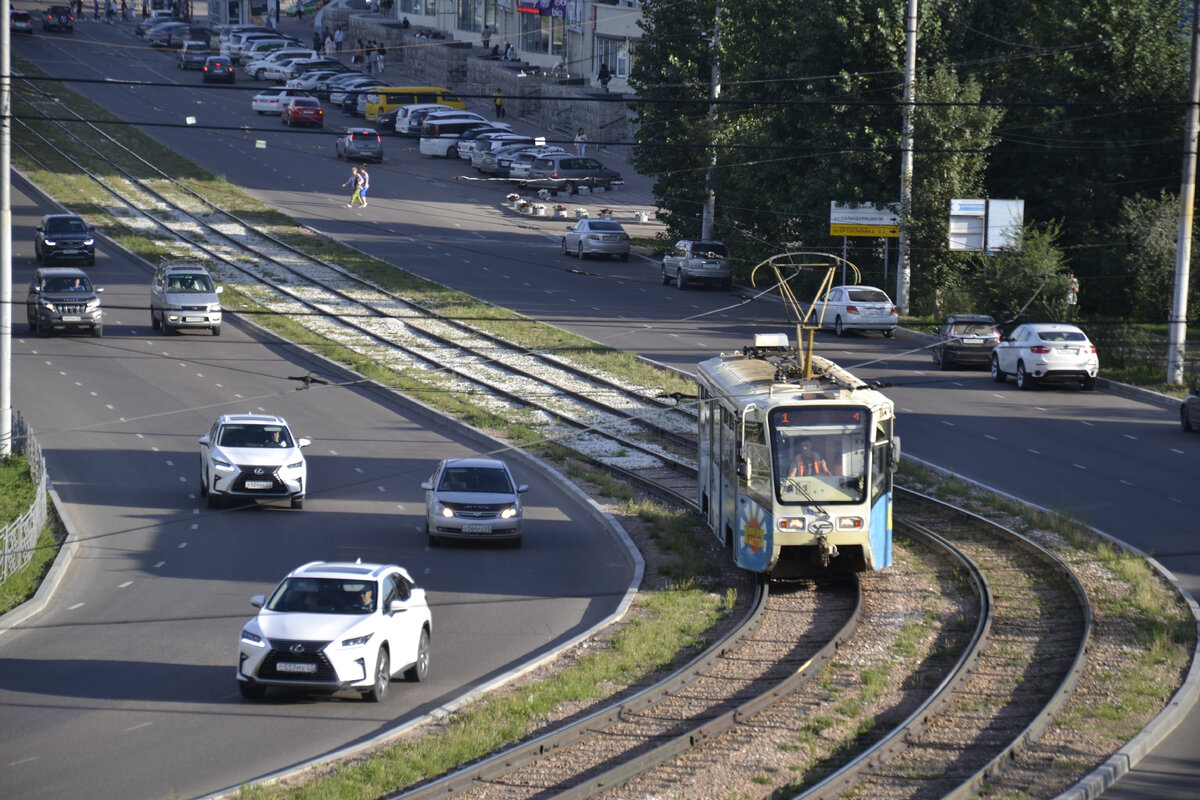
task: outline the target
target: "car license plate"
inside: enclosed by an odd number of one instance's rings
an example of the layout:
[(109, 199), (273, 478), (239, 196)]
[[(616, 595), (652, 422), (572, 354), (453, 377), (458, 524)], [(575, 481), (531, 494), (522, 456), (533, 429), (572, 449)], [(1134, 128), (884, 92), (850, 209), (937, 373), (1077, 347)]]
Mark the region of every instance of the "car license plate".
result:
[(983, 344), (983, 340), (979, 339), (964, 339), (963, 342), (968, 345), (979, 345)]
[(317, 670), (317, 664), (311, 663), (278, 662), (276, 668), (279, 672), (298, 673), (315, 673)]
[(184, 321), (188, 323), (201, 323), (205, 321), (204, 317), (193, 316), (191, 317), (185, 317)]
[(491, 532), (491, 528), (489, 525), (479, 524), (467, 524), (463, 526), (463, 533), (476, 533), (485, 534)]
[(245, 488), (253, 490), (263, 490), (272, 488), (273, 484), (273, 481), (257, 480), (247, 480), (245, 483)]
[(78, 322), (82, 320), (81, 316), (73, 315), (65, 315), (60, 318), (64, 322)]

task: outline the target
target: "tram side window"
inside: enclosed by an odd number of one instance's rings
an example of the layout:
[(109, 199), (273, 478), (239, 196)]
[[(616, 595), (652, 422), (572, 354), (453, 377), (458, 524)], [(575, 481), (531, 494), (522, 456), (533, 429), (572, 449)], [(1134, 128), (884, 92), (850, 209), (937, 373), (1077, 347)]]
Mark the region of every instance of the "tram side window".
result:
[(721, 406), (718, 410), (719, 420), (716, 427), (720, 436), (720, 460), (722, 473), (732, 478), (737, 475), (736, 454), (736, 448), (737, 434), (734, 419), (727, 409)]
[(744, 426), (744, 456), (750, 471), (750, 477), (747, 488), (749, 494), (761, 503), (770, 504), (773, 490), (770, 466), (770, 457), (766, 439), (766, 427), (761, 423), (747, 421)]
[(878, 420), (876, 427), (876, 443), (873, 448), (872, 461), (871, 502), (873, 503), (883, 495), (891, 491), (892, 485), (892, 477), (890, 469), (890, 451), (892, 435), (892, 419)]

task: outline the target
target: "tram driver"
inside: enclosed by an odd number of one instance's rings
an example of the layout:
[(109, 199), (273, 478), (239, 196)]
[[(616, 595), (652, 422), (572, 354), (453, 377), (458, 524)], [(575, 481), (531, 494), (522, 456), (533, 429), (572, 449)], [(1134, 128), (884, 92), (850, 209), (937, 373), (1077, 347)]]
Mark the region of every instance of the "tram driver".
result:
[(798, 452), (794, 458), (789, 473), (789, 477), (800, 477), (816, 475), (827, 475), (830, 471), (825, 459), (814, 449), (810, 438), (805, 437), (800, 440)]

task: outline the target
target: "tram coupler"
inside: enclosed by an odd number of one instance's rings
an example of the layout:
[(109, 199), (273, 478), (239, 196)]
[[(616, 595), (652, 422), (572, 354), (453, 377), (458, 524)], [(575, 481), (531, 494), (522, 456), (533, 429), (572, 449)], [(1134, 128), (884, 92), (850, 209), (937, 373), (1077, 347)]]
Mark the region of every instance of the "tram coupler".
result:
[(820, 554), (822, 568), (828, 568), (832, 559), (836, 558), (839, 554), (837, 546), (831, 543), (825, 534), (821, 534), (817, 536), (817, 547)]

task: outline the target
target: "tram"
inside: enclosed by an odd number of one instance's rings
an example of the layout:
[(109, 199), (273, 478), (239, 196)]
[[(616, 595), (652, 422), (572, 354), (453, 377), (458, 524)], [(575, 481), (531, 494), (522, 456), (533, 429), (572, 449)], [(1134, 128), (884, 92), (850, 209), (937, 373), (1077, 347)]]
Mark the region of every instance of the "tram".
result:
[(892, 564), (892, 483), (900, 452), (893, 401), (832, 361), (812, 354), (812, 326), (806, 316), (797, 327), (798, 338), (807, 334), (808, 346), (790, 347), (786, 333), (757, 334), (753, 345), (703, 362), (698, 366), (699, 500), (708, 525), (721, 542), (731, 549), (737, 566), (779, 579), (817, 577), (882, 569)]

